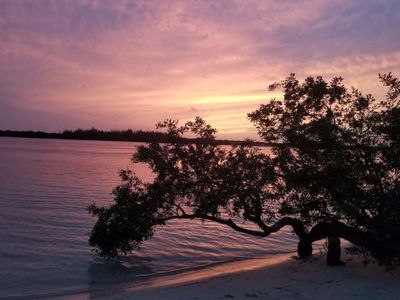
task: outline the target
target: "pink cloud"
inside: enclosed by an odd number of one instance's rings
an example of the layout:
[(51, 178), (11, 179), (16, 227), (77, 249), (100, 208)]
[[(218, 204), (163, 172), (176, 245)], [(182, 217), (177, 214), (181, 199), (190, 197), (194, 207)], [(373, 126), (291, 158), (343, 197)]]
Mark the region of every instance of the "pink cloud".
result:
[[(0, 104), (62, 115), (69, 119), (83, 113), (89, 125), (104, 128), (153, 128), (153, 124), (166, 117), (188, 119), (199, 113), (221, 128), (221, 137), (253, 135), (252, 126), (246, 119), (246, 114), (268, 99), (266, 87), (268, 83), (285, 78), (291, 71), (303, 76), (310, 74), (322, 74), (326, 76), (342, 75), (352, 84), (361, 86), (366, 82), (376, 82), (376, 73), (399, 69), (400, 41), (397, 37), (400, 24), (400, 4), (396, 1), (237, 1), (18, 1), (4, 0), (0, 9), (0, 37), (3, 42), (0, 52)], [(25, 120), (16, 113), (15, 121), (2, 126), (12, 129), (22, 126)], [(63, 129), (49, 119), (46, 128)]]

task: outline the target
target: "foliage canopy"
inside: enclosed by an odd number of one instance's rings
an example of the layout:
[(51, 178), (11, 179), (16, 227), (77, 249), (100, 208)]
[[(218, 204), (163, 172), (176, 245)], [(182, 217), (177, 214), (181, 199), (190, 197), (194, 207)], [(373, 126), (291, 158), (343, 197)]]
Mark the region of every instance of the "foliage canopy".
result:
[[(270, 89), (282, 89), (283, 100), (274, 99), (248, 115), (265, 141), (273, 145), (269, 152), (246, 143), (229, 148), (220, 146), (215, 143), (216, 130), (199, 118), (180, 126), (177, 121), (167, 120), (157, 125), (173, 138), (172, 142), (164, 143), (153, 142), (138, 148), (132, 159), (136, 162), (146, 163), (156, 175), (152, 183), (144, 183), (129, 170), (121, 171), (122, 184), (114, 189), (114, 203), (108, 208), (91, 205), (88, 210), (98, 219), (92, 230), (89, 242), (101, 256), (111, 257), (134, 250), (145, 240), (151, 238), (155, 227), (173, 219), (199, 219), (217, 222), (244, 233), (264, 237), (289, 225), (299, 238), (299, 257), (311, 255), (313, 241), (328, 238), (344, 238), (354, 245), (353, 250), (368, 259), (375, 259), (386, 265), (398, 264), (400, 256), (400, 109), (399, 101), (400, 81), (390, 73), (379, 75), (380, 81), (389, 89), (384, 100), (378, 100), (355, 89), (347, 89), (340, 76), (328, 82), (321, 77), (307, 77), (304, 82), (299, 82), (293, 73), (283, 81), (270, 85)], [(186, 134), (196, 135), (199, 142), (190, 144), (181, 141)], [(254, 222), (259, 230), (249, 229), (241, 221)]]

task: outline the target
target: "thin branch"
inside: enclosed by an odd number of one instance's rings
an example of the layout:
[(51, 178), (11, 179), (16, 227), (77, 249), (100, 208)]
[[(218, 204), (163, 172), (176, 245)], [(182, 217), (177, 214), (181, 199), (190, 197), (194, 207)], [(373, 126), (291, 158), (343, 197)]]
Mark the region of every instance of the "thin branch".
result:
[(180, 211), (182, 215), (187, 215), (187, 214), (181, 206), (175, 203), (173, 203), (173, 207), (174, 205), (176, 207), (178, 211)]
[(297, 235), (300, 239), (304, 238), (308, 235), (305, 229), (303, 224), (300, 220), (293, 218), (289, 217), (285, 217), (279, 220), (271, 226), (266, 225), (261, 219), (255, 223), (263, 229), (263, 231), (252, 230), (250, 229), (244, 228), (234, 223), (232, 219), (224, 219), (212, 216), (206, 215), (202, 215), (190, 214), (188, 215), (177, 215), (158, 219), (158, 221), (161, 225), (167, 221), (175, 219), (197, 219), (208, 220), (222, 224), (226, 225), (239, 232), (249, 234), (254, 236), (265, 237), (280, 230), (282, 228), (286, 226), (292, 226), (293, 230)]
[(255, 236), (264, 237), (270, 234), (266, 232), (253, 230), (241, 227), (234, 223), (232, 219), (222, 219), (217, 217), (206, 215), (187, 214), (185, 215), (178, 215), (162, 218), (157, 220), (159, 224), (163, 224), (167, 221), (175, 219), (195, 219), (208, 220), (222, 224), (226, 225), (237, 231)]

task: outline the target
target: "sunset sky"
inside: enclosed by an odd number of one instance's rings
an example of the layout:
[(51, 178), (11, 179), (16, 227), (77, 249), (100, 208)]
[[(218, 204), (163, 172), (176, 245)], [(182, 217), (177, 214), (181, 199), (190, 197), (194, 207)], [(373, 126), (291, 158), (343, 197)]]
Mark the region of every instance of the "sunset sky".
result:
[(219, 129), (218, 138), (256, 138), (256, 131), (245, 115), (275, 95), (267, 92), (267, 84), (284, 78), (293, 71), (301, 79), (308, 75), (343, 76), (348, 84), (380, 96), (383, 92), (378, 83), (377, 74), (389, 71), (400, 74), (400, 0), (274, 1), (246, 0), (238, 1), (216, 0), (192, 1), (146, 0), (140, 1), (0, 0), (0, 129), (57, 131), (68, 129), (96, 127), (102, 129), (153, 129), (156, 122), (168, 117), (185, 121), (198, 115)]

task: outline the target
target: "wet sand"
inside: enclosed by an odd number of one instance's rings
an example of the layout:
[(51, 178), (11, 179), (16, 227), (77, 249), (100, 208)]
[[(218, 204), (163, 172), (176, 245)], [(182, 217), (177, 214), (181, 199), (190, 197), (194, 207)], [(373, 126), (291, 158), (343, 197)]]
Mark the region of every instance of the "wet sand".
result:
[[(192, 300), (225, 299), (314, 299), (400, 299), (400, 271), (388, 272), (381, 267), (372, 264), (365, 267), (359, 259), (352, 256), (344, 255), (343, 260), (347, 263), (343, 266), (330, 267), (325, 264), (325, 254), (318, 254), (305, 261), (294, 259), (294, 254), (283, 254), (260, 259), (255, 259), (221, 265), (205, 269), (172, 276), (157, 278), (145, 284), (138, 284), (74, 296), (73, 299), (97, 299), (174, 300), (183, 299)], [(69, 295), (63, 299), (72, 299)]]

